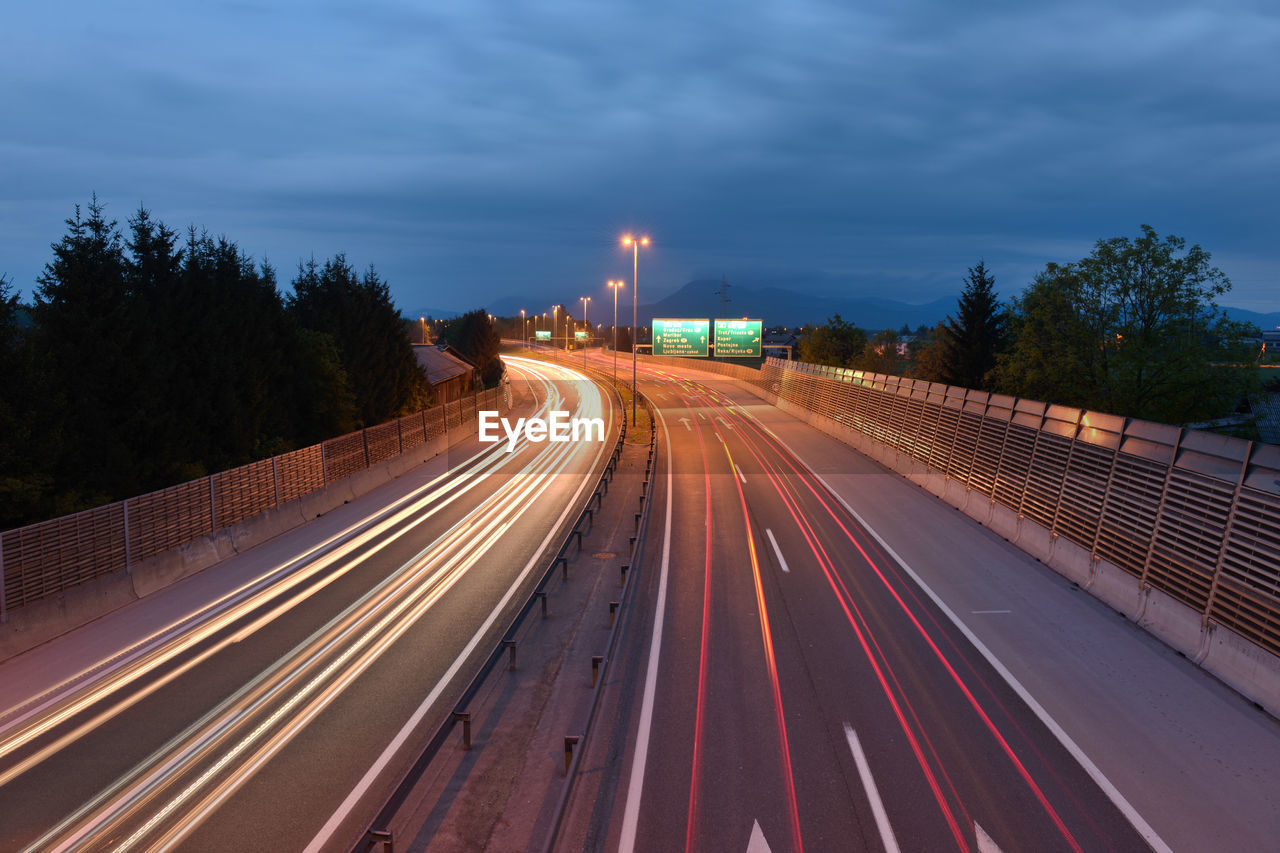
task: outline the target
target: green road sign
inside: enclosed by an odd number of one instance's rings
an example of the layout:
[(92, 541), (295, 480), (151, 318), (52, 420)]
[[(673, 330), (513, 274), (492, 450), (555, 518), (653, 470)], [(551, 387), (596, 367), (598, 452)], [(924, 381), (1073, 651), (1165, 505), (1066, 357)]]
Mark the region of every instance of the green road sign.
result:
[(535, 330), (535, 340), (540, 341), (551, 341), (551, 330)]
[(762, 320), (728, 320), (716, 319), (714, 326), (714, 353), (716, 357), (747, 358), (756, 358), (762, 355)]
[(665, 355), (670, 356), (704, 357), (708, 356), (709, 319), (655, 319), (653, 321), (652, 352), (655, 356)]
[(584, 331), (575, 331), (575, 340), (579, 341), (583, 341), (587, 340), (588, 334)]

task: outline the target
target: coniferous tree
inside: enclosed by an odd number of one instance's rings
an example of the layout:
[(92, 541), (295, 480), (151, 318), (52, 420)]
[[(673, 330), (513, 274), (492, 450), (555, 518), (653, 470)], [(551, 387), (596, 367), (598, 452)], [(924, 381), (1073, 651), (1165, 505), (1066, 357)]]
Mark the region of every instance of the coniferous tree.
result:
[(430, 401), (429, 387), (414, 355), (408, 334), (392, 301), (389, 288), (372, 267), (359, 277), (340, 252), (320, 267), (313, 258), (300, 266), (293, 282), (294, 293), (289, 302), (290, 313), (301, 327), (329, 335), (336, 345), (354, 400), (358, 421), (366, 427), (423, 407)]
[(499, 357), (500, 339), (485, 309), (475, 309), (448, 323), (443, 330), (443, 339), (476, 367), (481, 383), (488, 388), (500, 380), (503, 368)]
[(85, 218), (77, 205), (73, 218), (66, 220), (69, 232), (53, 247), (54, 257), (37, 280), (34, 310), (41, 359), (47, 364), (50, 396), (44, 428), (53, 436), (59, 452), (51, 467), (55, 481), (61, 484), (58, 512), (68, 512), (108, 501), (120, 488), (130, 492), (139, 489), (138, 473), (146, 444), (135, 428), (141, 403), (139, 373), (143, 361), (139, 346), (145, 331), (128, 287), (123, 241), (116, 222), (106, 220), (104, 206), (93, 196)]
[(940, 338), (942, 367), (941, 381), (960, 387), (982, 389), (987, 387), (986, 375), (995, 367), (997, 355), (1003, 350), (1005, 343), (1005, 325), (1004, 316), (994, 289), (994, 279), (981, 259), (976, 266), (969, 269), (964, 288), (958, 301), (957, 316), (948, 318), (943, 334)]

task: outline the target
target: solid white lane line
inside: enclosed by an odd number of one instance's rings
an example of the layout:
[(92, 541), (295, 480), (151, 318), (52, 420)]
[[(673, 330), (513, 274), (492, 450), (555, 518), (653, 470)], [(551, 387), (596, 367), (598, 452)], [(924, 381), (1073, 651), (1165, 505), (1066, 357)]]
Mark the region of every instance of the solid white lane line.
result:
[(770, 529), (766, 528), (766, 533), (774, 551), (776, 557), (783, 572), (789, 573), (789, 568), (787, 563), (782, 554), (774, 535)]
[[(880, 545), (925, 593), (1026, 704), (1062, 745), (1069, 752), (1156, 853), (1172, 853), (1171, 849), (1142, 816), (1056, 721), (1003, 664), (933, 590), (836, 490), (803, 459), (793, 452), (792, 456), (799, 461)], [(762, 425), (782, 446), (788, 446), (776, 433)]]
[[(618, 853), (634, 853), (638, 818), (651, 731), (667, 594), (672, 524), (673, 480), (672, 468), (668, 459), (666, 507), (662, 559), (658, 595), (637, 738), (625, 805)], [(654, 408), (665, 435), (669, 435), (667, 424), (660, 408)]]
[(734, 468), (739, 478), (744, 485), (747, 481), (740, 468), (735, 464)]
[(872, 810), (886, 853), (899, 853), (899, 848), (869, 767), (858, 738), (850, 724), (846, 722), (844, 726), (846, 737), (864, 787), (871, 805)]
[[(332, 838), (355, 807), (384, 772), (386, 767), (403, 746), (423, 718), (434, 705), (442, 692), (453, 680), (457, 673), (515, 594), (540, 558), (564, 521), (575, 507), (580, 496), (591, 482), (591, 477), (584, 477), (581, 484), (526, 565), (453, 663), (407, 722), (305, 849), (307, 853), (318, 853), (330, 847)], [(608, 442), (601, 444), (590, 470), (594, 470)]]

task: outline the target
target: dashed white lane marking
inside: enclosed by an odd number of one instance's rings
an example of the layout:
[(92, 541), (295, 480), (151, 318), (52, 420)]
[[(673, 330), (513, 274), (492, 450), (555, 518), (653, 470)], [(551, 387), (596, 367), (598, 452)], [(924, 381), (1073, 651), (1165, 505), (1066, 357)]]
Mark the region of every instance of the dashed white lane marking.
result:
[(781, 552), (771, 529), (766, 529), (767, 536), (771, 544), (782, 571), (789, 573), (789, 568), (787, 563)]

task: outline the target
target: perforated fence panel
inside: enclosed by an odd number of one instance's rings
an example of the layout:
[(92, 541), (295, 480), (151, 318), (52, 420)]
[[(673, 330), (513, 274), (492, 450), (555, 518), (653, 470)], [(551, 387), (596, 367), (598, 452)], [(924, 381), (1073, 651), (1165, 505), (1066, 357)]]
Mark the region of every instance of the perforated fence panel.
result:
[(505, 399), (497, 388), (441, 406), (325, 442), (110, 505), (0, 533), (0, 564), (3, 568), (0, 601), (0, 612), (6, 612), (100, 576), (126, 570), (133, 564), (242, 521), (276, 505), (305, 496), (324, 487), (327, 482), (340, 479), (445, 434), (447, 416), (456, 427), (474, 419), (477, 408), (498, 409)]
[(826, 416), (903, 453), (1065, 537), (1270, 651), (1280, 654), (1280, 449), (1168, 426), (942, 386), (924, 386), (909, 380), (768, 359), (756, 382), (786, 401)]
[(358, 472), (368, 467), (363, 432), (355, 432), (323, 442), (326, 482), (341, 479)]
[(1233, 490), (1231, 486), (1194, 474), (1175, 469), (1171, 473), (1154, 540), (1147, 581), (1199, 611), (1205, 610), (1232, 499)]
[(128, 514), (130, 562), (137, 562), (179, 546), (214, 531), (210, 482), (209, 477), (128, 499)]
[(284, 502), (298, 498), (323, 488), (325, 482), (323, 464), (323, 454), (321, 445), (314, 445), (276, 457), (277, 472), (280, 480), (280, 501)]
[(266, 459), (213, 475), (214, 490), (215, 522), (218, 528), (229, 526), (276, 505), (276, 486), (272, 459)]
[(1091, 550), (1101, 518), (1102, 508), (1114, 458), (1114, 452), (1081, 442), (1075, 442), (1061, 492), (1054, 532), (1066, 536), (1081, 547)]
[(399, 435), (399, 425), (397, 421), (383, 424), (368, 428), (364, 431), (366, 444), (368, 449), (368, 466), (375, 465), (399, 455), (401, 451)]
[(3, 570), (5, 607), (11, 609), (59, 592), (96, 577), (125, 569), (124, 503), (115, 503), (109, 505), (13, 530), (0, 534), (0, 545), (3, 549)]

